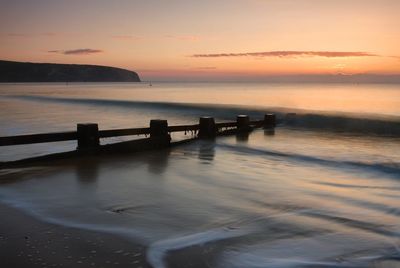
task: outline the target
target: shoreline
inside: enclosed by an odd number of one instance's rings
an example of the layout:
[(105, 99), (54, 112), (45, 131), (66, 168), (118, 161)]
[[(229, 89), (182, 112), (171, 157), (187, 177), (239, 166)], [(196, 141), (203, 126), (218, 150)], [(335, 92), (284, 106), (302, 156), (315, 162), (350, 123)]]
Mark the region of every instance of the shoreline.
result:
[(0, 215), (4, 216), (0, 222), (0, 258), (2, 266), (10, 268), (25, 267), (96, 267), (138, 267), (147, 268), (151, 267), (146, 260), (146, 247), (135, 242), (129, 241), (115, 235), (67, 227), (44, 222), (34, 218), (19, 210), (0, 203)]
[[(27, 267), (32, 268), (48, 268), (52, 267), (83, 268), (91, 267), (102, 268), (116, 267), (143, 268), (157, 268), (149, 264), (146, 254), (148, 247), (134, 241), (123, 238), (117, 235), (95, 231), (86, 230), (49, 223), (36, 218), (21, 210), (0, 202), (0, 215), (4, 215), (0, 224), (0, 259), (2, 267), (13, 268)], [(211, 243), (205, 243), (198, 245), (192, 245), (179, 249), (168, 251), (163, 257), (166, 267), (184, 268), (189, 267), (195, 268), (210, 267), (217, 259), (218, 245)]]

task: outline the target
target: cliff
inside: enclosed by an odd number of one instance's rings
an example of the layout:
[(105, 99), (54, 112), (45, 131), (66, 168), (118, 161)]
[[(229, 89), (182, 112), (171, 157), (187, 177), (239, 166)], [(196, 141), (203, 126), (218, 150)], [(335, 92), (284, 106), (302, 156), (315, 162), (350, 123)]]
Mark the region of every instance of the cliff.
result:
[(36, 63), (6, 61), (0, 60), (0, 82), (140, 82), (140, 78), (136, 72), (118, 68), (104, 66), (90, 65), (68, 64)]

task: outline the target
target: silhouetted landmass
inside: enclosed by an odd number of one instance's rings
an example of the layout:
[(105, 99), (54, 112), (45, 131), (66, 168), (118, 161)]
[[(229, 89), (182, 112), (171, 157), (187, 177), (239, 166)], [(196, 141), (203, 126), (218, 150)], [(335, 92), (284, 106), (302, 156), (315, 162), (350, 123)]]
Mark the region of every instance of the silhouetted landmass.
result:
[(136, 72), (123, 69), (105, 66), (89, 65), (67, 64), (41, 63), (17, 62), (0, 60), (0, 82), (140, 82), (140, 78)]

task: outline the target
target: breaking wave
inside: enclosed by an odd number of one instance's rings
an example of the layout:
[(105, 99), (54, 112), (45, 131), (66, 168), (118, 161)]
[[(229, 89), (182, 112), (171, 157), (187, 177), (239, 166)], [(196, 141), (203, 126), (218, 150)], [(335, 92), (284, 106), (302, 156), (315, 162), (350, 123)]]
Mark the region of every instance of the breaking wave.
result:
[(383, 135), (400, 137), (400, 117), (394, 116), (386, 116), (370, 114), (362, 114), (332, 113), (275, 107), (254, 107), (235, 105), (202, 104), (192, 103), (162, 102), (155, 102), (124, 100), (98, 99), (86, 98), (66, 98), (42, 96), (33, 95), (25, 96), (14, 95), (6, 98), (14, 98), (31, 101), (52, 102), (75, 105), (106, 106), (125, 109), (133, 109), (156, 110), (166, 111), (193, 116), (211, 115), (221, 120), (232, 120), (233, 115), (240, 114), (246, 114), (255, 119), (260, 119), (266, 113), (275, 113), (279, 124), (295, 128), (343, 132), (362, 134)]

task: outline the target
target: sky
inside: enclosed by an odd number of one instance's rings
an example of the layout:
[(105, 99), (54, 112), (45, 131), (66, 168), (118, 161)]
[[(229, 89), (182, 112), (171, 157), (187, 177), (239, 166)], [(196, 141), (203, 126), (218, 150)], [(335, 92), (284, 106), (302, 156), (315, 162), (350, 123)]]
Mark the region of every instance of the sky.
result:
[(0, 0), (0, 60), (106, 65), (137, 71), (143, 80), (226, 80), (238, 78), (257, 79), (270, 76), (356, 74), (400, 75), (400, 0), (204, 0), (199, 1), (181, 0), (17, 0)]

